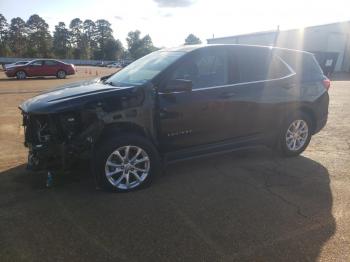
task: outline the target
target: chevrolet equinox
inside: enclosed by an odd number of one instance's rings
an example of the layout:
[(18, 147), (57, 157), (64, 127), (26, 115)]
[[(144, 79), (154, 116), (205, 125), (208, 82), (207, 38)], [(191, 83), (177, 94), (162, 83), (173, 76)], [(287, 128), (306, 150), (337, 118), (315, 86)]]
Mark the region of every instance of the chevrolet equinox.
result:
[(187, 46), (171, 49), (156, 51), (134, 62), (115, 74), (99, 79), (71, 84), (41, 94), (26, 101), (20, 106), (25, 130), (25, 146), (29, 148), (28, 167), (34, 170), (68, 170), (77, 159), (88, 159), (98, 184), (106, 189), (121, 191), (128, 191), (148, 185), (161, 169), (162, 164), (185, 159), (222, 152), (226, 152), (259, 145), (263, 145), (276, 149), (284, 156), (296, 156), (303, 152), (308, 145), (312, 136), (325, 126), (327, 121), (329, 97), (327, 92), (330, 85), (329, 81), (323, 74), (313, 55), (307, 52), (270, 47), (239, 45), (210, 45), (206, 46)]

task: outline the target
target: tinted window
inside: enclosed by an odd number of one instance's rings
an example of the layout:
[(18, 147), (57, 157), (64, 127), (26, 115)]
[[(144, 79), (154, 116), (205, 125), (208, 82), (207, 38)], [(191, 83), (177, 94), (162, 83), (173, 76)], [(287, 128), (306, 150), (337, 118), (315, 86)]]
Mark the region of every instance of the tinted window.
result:
[(275, 79), (284, 77), (289, 75), (292, 73), (290, 69), (287, 66), (280, 58), (276, 56), (272, 56), (268, 65), (268, 72), (267, 79)]
[(43, 62), (44, 61), (35, 61), (30, 64), (33, 66), (42, 66)]
[(225, 52), (205, 50), (201, 50), (194, 54), (190, 54), (185, 61), (179, 64), (177, 68), (173, 73), (171, 79), (182, 79), (191, 80), (193, 85), (193, 89), (225, 85), (228, 83), (228, 62), (227, 56)]
[(303, 80), (310, 80), (319, 79), (323, 77), (323, 72), (313, 55), (306, 53), (295, 52), (287, 51), (281, 51), (280, 53), (280, 57), (297, 73), (298, 77), (302, 79)]
[(266, 80), (268, 64), (268, 60), (269, 54), (267, 51), (259, 49), (253, 48), (246, 49), (246, 48), (236, 54), (239, 62), (240, 82), (248, 82), (255, 81)]
[(241, 51), (243, 52), (238, 52), (237, 56), (239, 62), (240, 82), (247, 82), (258, 81), (281, 78), (291, 74), (291, 72), (286, 64), (277, 56), (271, 53), (271, 50), (268, 49), (251, 48)]
[(46, 60), (45, 63), (45, 65), (52, 66), (54, 66), (58, 64), (58, 62), (53, 60)]

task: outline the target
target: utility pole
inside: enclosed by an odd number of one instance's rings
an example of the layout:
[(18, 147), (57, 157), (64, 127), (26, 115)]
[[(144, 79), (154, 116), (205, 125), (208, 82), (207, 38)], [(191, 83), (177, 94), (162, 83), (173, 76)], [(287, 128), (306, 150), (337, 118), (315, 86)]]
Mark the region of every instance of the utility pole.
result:
[(275, 37), (274, 41), (273, 46), (276, 46), (278, 40), (279, 34), (280, 29), (278, 28), (281, 26), (278, 25), (275, 33)]

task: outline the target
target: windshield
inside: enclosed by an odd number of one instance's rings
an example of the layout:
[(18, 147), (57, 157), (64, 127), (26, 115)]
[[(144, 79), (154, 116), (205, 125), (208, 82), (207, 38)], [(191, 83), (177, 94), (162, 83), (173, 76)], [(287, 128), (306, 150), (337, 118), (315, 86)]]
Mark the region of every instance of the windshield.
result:
[(153, 78), (171, 64), (182, 56), (185, 53), (183, 52), (156, 51), (137, 60), (123, 69), (106, 80), (106, 83), (115, 86), (140, 85), (145, 83)]

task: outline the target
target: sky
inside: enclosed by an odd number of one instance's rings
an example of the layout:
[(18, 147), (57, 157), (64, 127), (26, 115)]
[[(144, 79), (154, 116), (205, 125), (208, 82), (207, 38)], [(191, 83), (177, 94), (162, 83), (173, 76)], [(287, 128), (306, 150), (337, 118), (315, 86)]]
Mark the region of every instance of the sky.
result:
[(37, 14), (44, 18), (49, 25), (52, 32), (57, 22), (64, 21), (68, 27), (71, 20), (77, 17), (83, 20), (88, 19), (106, 19), (111, 23), (115, 38), (120, 39), (125, 47), (127, 32), (137, 29), (141, 31), (142, 35), (149, 34), (157, 47), (169, 47), (181, 45), (188, 34), (193, 33), (205, 43), (207, 38), (228, 36), (268, 30), (274, 30), (279, 26), (280, 30), (296, 28), (342, 21), (350, 20), (350, 0), (334, 0), (330, 1), (320, 0), (295, 0), (291, 1), (279, 0), (237, 0), (109, 0), (28, 0), (22, 1), (0, 0), (0, 11), (9, 21), (16, 16), (26, 20), (33, 14)]

